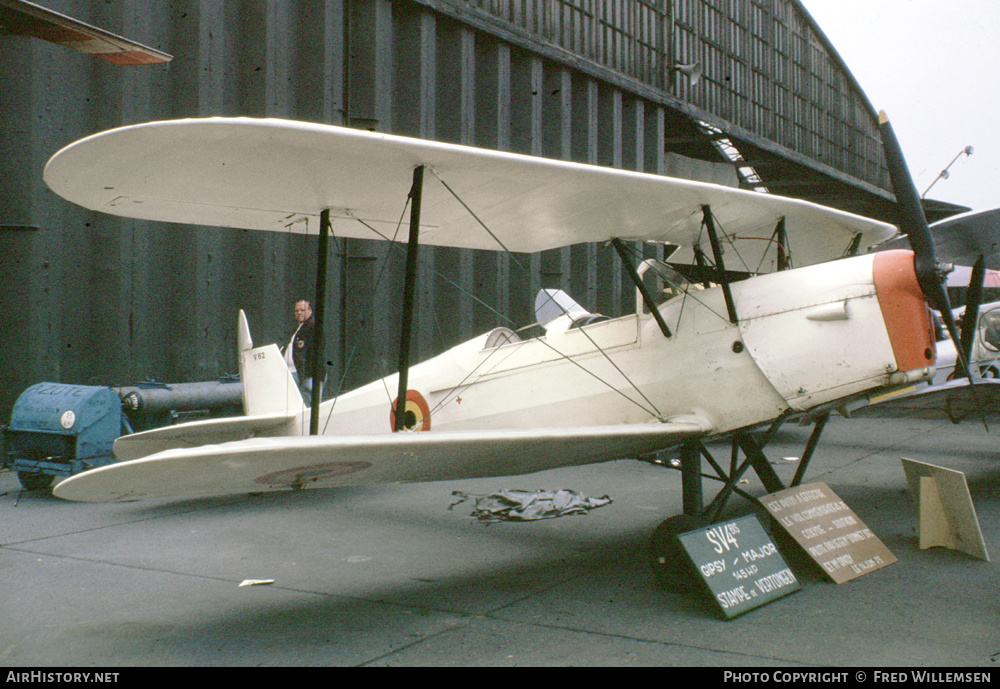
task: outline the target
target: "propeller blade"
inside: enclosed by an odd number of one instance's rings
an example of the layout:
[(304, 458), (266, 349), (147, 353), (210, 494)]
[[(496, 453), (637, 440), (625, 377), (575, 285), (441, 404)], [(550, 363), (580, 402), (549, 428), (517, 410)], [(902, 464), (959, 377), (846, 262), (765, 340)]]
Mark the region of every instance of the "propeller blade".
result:
[(916, 190), (894, 131), (884, 111), (879, 112), (879, 126), (888, 169), (899, 211), (900, 229), (907, 237), (914, 254), (914, 262), (917, 278), (926, 297), (932, 308), (944, 312), (950, 306), (944, 284), (944, 278), (950, 267), (943, 274), (937, 261), (933, 237), (930, 231)]
[(967, 361), (971, 363), (973, 345), (978, 323), (979, 309), (982, 302), (982, 295), (985, 276), (985, 269), (984, 256), (980, 255), (973, 267), (966, 296), (966, 304), (960, 330), (961, 347)]
[[(969, 380), (970, 387), (973, 383), (967, 357), (964, 353), (945, 284), (945, 277), (954, 267), (938, 263), (933, 238), (925, 218), (920, 200), (894, 131), (884, 111), (879, 111), (879, 127), (889, 174), (899, 209), (900, 229), (907, 237), (914, 254), (914, 266), (918, 282), (929, 305), (938, 311), (955, 346), (960, 369)], [(986, 427), (985, 415), (976, 399), (984, 425)], [(976, 398), (974, 389), (971, 394)]]

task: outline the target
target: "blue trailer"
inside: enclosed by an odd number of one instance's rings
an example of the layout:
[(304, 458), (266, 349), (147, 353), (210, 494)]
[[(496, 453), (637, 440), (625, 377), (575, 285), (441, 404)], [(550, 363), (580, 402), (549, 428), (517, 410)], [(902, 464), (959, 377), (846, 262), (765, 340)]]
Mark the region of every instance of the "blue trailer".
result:
[(242, 384), (237, 380), (178, 384), (145, 383), (123, 388), (52, 383), (38, 383), (24, 391), (14, 405), (9, 426), (3, 432), (3, 463), (17, 473), (22, 484), (27, 489), (46, 489), (58, 477), (67, 477), (89, 469), (114, 462), (113, 445), (119, 436), (138, 430), (145, 430), (199, 417), (237, 416), (242, 414)]

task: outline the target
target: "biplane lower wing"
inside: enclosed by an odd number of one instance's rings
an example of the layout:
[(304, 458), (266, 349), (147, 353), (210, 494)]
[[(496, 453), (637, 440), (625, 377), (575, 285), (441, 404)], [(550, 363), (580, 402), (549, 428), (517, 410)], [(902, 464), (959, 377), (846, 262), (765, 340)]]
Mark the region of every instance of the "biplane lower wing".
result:
[(1000, 379), (977, 379), (972, 387), (968, 379), (963, 378), (936, 385), (930, 385), (873, 398), (868, 405), (852, 411), (850, 416), (891, 418), (944, 419), (957, 423), (969, 416), (977, 420), (982, 412), (993, 416), (1000, 411)]
[(521, 474), (559, 467), (634, 457), (705, 436), (711, 431), (707, 423), (694, 418), (677, 422), (558, 429), (436, 432), (353, 436), (305, 436), (261, 438), (166, 451), (140, 459), (114, 464), (84, 472), (59, 483), (53, 491), (57, 497), (84, 502), (122, 501), (179, 496), (204, 496), (249, 493), (292, 488), (345, 486), (389, 482), (417, 482)]

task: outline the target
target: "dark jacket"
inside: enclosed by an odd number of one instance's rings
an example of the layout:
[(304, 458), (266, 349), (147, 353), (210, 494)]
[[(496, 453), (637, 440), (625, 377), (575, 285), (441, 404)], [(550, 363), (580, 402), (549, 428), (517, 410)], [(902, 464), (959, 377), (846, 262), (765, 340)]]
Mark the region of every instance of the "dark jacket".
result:
[(300, 380), (312, 377), (313, 373), (314, 341), (315, 319), (311, 317), (303, 323), (295, 335), (291, 344), (293, 351), (292, 355), (295, 368)]

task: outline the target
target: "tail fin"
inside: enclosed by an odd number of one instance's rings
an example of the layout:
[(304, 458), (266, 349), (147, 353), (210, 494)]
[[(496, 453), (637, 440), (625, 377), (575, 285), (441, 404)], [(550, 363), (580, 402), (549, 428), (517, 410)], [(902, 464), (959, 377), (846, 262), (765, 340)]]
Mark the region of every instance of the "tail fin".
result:
[(240, 309), (237, 329), (241, 379), (243, 383), (244, 412), (248, 416), (291, 413), (304, 411), (305, 407), (300, 391), (278, 348), (274, 343), (254, 349), (245, 313)]
[(245, 312), (241, 309), (239, 312), (237, 328), (237, 337), (238, 353), (241, 354), (245, 351), (253, 348), (253, 343), (249, 328), (248, 322), (245, 315)]

